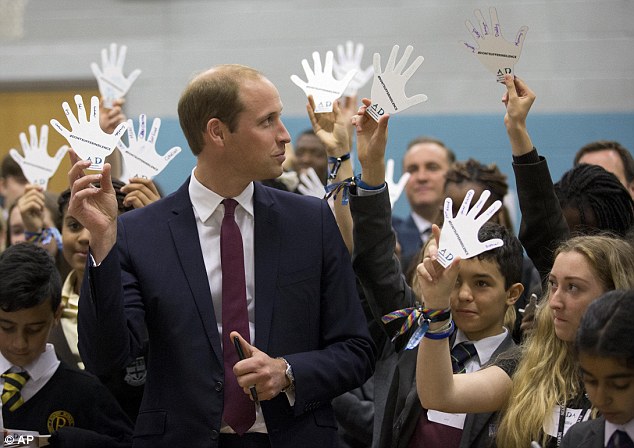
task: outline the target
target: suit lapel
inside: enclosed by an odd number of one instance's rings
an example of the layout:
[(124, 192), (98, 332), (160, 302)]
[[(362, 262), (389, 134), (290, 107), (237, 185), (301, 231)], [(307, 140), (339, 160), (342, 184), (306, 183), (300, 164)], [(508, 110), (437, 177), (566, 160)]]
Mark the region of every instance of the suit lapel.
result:
[(254, 202), (254, 247), (255, 253), (254, 257), (255, 275), (255, 324), (256, 332), (255, 345), (261, 350), (267, 353), (275, 298), (276, 294), (276, 281), (279, 261), (280, 239), (279, 213), (275, 209), (273, 199), (268, 189), (255, 181)]
[(218, 362), (222, 365), (222, 352), (210, 290), (199, 239), (195, 217), (188, 191), (189, 178), (172, 197), (172, 210), (173, 216), (169, 219), (168, 223), (181, 267), (189, 285), (191, 294), (194, 300), (207, 335), (209, 341), (217, 358)]

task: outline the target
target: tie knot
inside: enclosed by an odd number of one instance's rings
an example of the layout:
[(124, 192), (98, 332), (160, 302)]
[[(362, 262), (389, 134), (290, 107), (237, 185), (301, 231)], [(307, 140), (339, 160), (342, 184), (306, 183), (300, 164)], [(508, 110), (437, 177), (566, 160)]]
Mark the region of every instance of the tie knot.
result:
[(462, 373), (466, 370), (465, 365), (468, 360), (477, 355), (477, 351), (473, 343), (467, 342), (461, 342), (452, 348), (451, 352), (452, 364), (453, 369), (455, 373)]
[(16, 373), (5, 373), (0, 376), (6, 381), (4, 382), (10, 384), (18, 390), (21, 390), (29, 378), (29, 374), (26, 372), (18, 372)]
[(634, 447), (634, 443), (626, 431), (616, 430), (612, 435), (608, 443), (607, 448), (630, 448)]
[(231, 198), (227, 198), (222, 201), (223, 205), (224, 203), (225, 212), (225, 216), (230, 215), (234, 215), (235, 208), (237, 207), (238, 203), (237, 201)]

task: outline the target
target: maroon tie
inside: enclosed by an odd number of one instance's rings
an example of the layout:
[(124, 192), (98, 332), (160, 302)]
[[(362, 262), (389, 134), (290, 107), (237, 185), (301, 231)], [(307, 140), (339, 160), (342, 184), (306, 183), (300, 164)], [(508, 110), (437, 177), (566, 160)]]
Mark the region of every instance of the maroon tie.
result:
[(239, 386), (232, 367), (240, 360), (230, 337), (231, 331), (237, 331), (244, 339), (250, 343), (249, 325), (246, 298), (246, 287), (244, 267), (244, 257), (242, 241), (240, 230), (234, 218), (234, 213), (237, 203), (234, 199), (223, 199), (225, 211), (221, 227), (222, 304), (222, 325), (224, 376), (225, 380), (224, 391), (224, 406), (223, 419), (236, 433), (242, 435), (255, 423), (255, 405)]

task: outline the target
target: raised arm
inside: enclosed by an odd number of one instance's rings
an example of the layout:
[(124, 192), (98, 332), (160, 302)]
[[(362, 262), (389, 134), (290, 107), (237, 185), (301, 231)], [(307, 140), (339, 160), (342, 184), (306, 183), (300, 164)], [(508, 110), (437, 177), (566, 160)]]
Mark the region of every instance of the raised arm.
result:
[[(326, 149), (329, 160), (329, 173), (337, 166), (336, 176), (330, 180), (330, 173), (328, 183), (338, 183), (353, 176), (352, 165), (350, 155), (351, 147), (348, 126), (349, 121), (337, 102), (334, 103), (332, 112), (322, 113), (314, 113), (315, 105), (313, 97), (308, 96), (309, 102), (306, 107), (314, 132), (323, 143)], [(334, 204), (334, 212), (337, 223), (348, 251), (352, 253), (353, 242), (352, 233), (352, 220), (348, 204), (342, 204), (341, 195), (337, 195)]]
[(507, 90), (502, 100), (506, 107), (504, 120), (513, 154), (513, 166), (522, 218), (518, 237), (544, 281), (552, 266), (552, 253), (560, 242), (568, 238), (569, 230), (557, 198), (546, 160), (537, 154), (527, 130), (526, 119), (536, 96), (523, 80), (506, 75), (504, 80)]
[[(71, 196), (69, 204), (68, 213), (76, 218), (91, 234), (90, 251), (95, 261), (98, 265), (108, 254), (115, 245), (117, 236), (117, 220), (118, 212), (116, 196), (110, 174), (111, 168), (109, 163), (104, 164), (103, 172), (91, 174), (83, 173), (91, 164), (90, 160), (84, 161), (79, 159), (71, 149), (70, 153), (72, 166), (69, 172), (69, 181), (71, 188)], [(101, 187), (95, 187), (94, 183), (99, 183)]]
[[(437, 339), (423, 337), (418, 350), (416, 373), (416, 387), (423, 408), (454, 413), (474, 413), (493, 412), (503, 408), (511, 391), (512, 382), (509, 376), (499, 367), (493, 366), (471, 373), (461, 374), (453, 374), (450, 355), (449, 338)], [(450, 307), (450, 296), (460, 270), (459, 259), (455, 261), (445, 269), (435, 260), (436, 246), (441, 233), (437, 225), (432, 226), (435, 242), (429, 250), (431, 257), (426, 257), (417, 269), (418, 280), (425, 298), (425, 307), (432, 309), (446, 309)], [(429, 332), (438, 331), (447, 321), (429, 323)]]
[[(382, 316), (392, 311), (415, 305), (415, 294), (407, 284), (399, 261), (395, 254), (396, 240), (391, 223), (391, 209), (389, 195), (385, 182), (385, 151), (387, 139), (388, 115), (383, 116), (377, 123), (365, 113), (370, 101), (364, 98), (363, 104), (354, 120), (357, 134), (357, 150), (361, 166), (361, 183), (351, 189), (350, 204), (354, 225), (353, 233), (354, 241), (353, 266), (363, 288), (369, 306), (375, 320), (388, 336), (393, 336), (402, 324), (402, 320), (396, 320), (386, 325), (381, 320)], [(399, 349), (404, 346), (409, 337), (408, 333), (395, 340), (395, 347)]]

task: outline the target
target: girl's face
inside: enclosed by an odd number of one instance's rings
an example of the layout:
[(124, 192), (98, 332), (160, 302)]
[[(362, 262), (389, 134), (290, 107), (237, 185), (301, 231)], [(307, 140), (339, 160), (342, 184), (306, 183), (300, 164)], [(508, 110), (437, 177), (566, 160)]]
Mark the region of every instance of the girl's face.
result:
[(623, 360), (610, 357), (602, 357), (585, 353), (580, 353), (579, 362), (586, 391), (592, 403), (610, 423), (621, 425), (625, 424), (634, 418), (634, 368), (628, 367)]
[(586, 257), (577, 251), (561, 252), (555, 260), (549, 278), (550, 290), (549, 305), (553, 312), (555, 331), (558, 338), (564, 341), (570, 342), (574, 340), (580, 321), (588, 305), (606, 291), (605, 287), (598, 281), (598, 276)]

